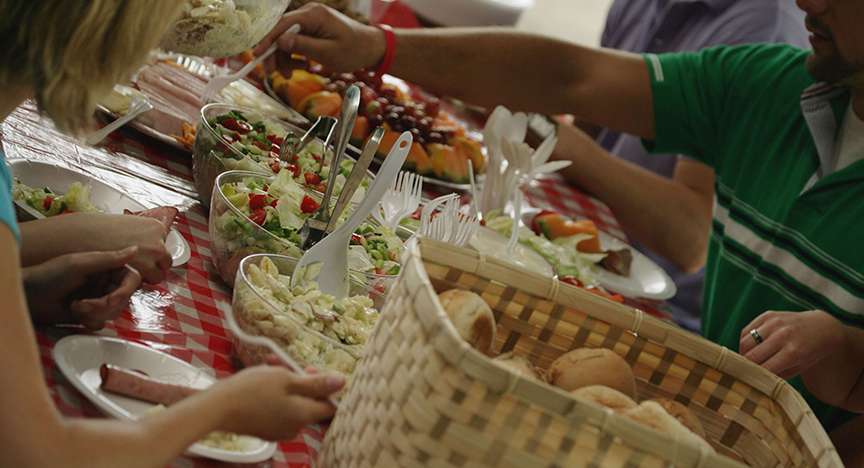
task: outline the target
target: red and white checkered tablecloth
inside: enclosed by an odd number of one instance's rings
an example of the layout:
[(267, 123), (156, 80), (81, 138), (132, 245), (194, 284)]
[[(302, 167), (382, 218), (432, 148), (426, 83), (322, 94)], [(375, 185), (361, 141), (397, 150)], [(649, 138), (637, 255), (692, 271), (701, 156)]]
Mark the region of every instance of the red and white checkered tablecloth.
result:
[[(192, 257), (186, 265), (172, 270), (167, 280), (158, 286), (146, 287), (134, 295), (130, 308), (99, 334), (133, 340), (175, 356), (217, 376), (233, 373), (231, 338), (225, 327), (224, 316), (231, 306), (231, 293), (220, 281), (212, 266), (206, 213), (196, 199), (191, 176), (191, 157), (175, 149), (147, 139), (131, 130), (116, 131), (101, 148), (84, 147), (53, 129), (52, 125), (39, 117), (32, 103), (27, 103), (16, 110), (2, 125), (3, 148), (7, 158), (45, 161), (82, 171), (121, 189), (145, 205), (173, 205), (182, 209), (175, 226), (189, 244)], [(556, 210), (572, 217), (589, 217), (602, 229), (623, 238), (623, 234), (609, 209), (601, 203), (571, 188), (558, 179), (548, 178), (535, 183), (526, 190), (527, 200), (534, 206)], [(46, 381), (59, 408), (65, 415), (93, 417), (100, 415), (59, 373), (51, 356), (52, 347), (58, 339), (77, 330), (48, 328), (36, 330)], [(322, 427), (308, 427), (296, 440), (281, 443), (277, 453), (267, 466), (280, 467), (309, 466), (318, 450), (324, 433)], [(180, 458), (171, 466), (225, 466), (225, 464), (198, 459)]]

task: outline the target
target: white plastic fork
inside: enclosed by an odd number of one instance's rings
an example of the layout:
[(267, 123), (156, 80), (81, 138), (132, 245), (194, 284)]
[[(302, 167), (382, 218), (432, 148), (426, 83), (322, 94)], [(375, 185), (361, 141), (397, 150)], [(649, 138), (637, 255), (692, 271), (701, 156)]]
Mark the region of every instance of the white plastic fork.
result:
[(458, 219), (459, 213), (459, 209), (461, 205), (461, 200), (459, 196), (448, 199), (443, 208), (435, 219), (431, 223), (429, 238), (443, 242), (452, 242), (455, 232), (454, 228)]
[(459, 212), (456, 216), (453, 231), (450, 242), (459, 247), (464, 247), (471, 241), (480, 225), (480, 220), (476, 212), (470, 215)]
[(513, 255), (514, 251), (519, 239), (519, 234), (523, 201), (523, 194), (520, 187), (517, 187), (514, 193), (513, 206), (513, 224), (511, 230), (511, 235), (507, 245), (506, 253), (508, 257)]
[(414, 173), (407, 171), (401, 171), (393, 188), (387, 191), (379, 204), (379, 208), (373, 211), (373, 217), (383, 225), (395, 230), (401, 220), (415, 212), (420, 205), (422, 197), (422, 191), (423, 181), (422, 177)]
[(390, 220), (400, 211), (402, 206), (403, 196), (401, 189), (405, 184), (405, 179), (409, 177), (411, 173), (407, 171), (401, 171), (393, 185), (384, 195), (377, 209), (373, 211), (373, 216), (383, 225), (388, 225)]
[(352, 235), (358, 226), (367, 220), (370, 214), (377, 206), (382, 197), (395, 180), (407, 156), (413, 142), (413, 138), (410, 132), (404, 132), (395, 143), (369, 188), (365, 197), (356, 208), (347, 221), (337, 228), (305, 253), (297, 264), (291, 278), (291, 286), (295, 287), (304, 279), (308, 279), (307, 268), (314, 265), (321, 265), (317, 280), (320, 290), (340, 300), (348, 295), (349, 287), (347, 262), (348, 246)]
[(402, 201), (402, 209), (392, 221), (390, 226), (393, 230), (398, 226), (401, 220), (415, 212), (419, 207), (422, 200), (423, 182), (423, 177), (414, 173), (410, 173), (407, 180), (400, 189), (403, 196)]
[[(201, 101), (206, 104), (222, 90), (233, 82), (244, 78), (256, 67), (276, 52), (278, 48), (278, 44), (274, 42), (265, 52), (248, 63), (235, 73), (228, 74), (211, 78), (204, 90)], [(300, 32), (301, 28), (299, 24), (295, 24), (288, 29), (285, 33), (290, 34), (296, 34)]]
[(416, 234), (420, 236), (429, 237), (431, 233), (432, 217), (438, 207), (455, 198), (458, 199), (460, 195), (453, 193), (441, 196), (430, 201), (425, 205), (421, 213), (421, 223), (420, 228)]
[(129, 108), (125, 115), (118, 118), (101, 129), (92, 133), (85, 138), (85, 142), (89, 145), (93, 146), (99, 143), (111, 133), (133, 120), (138, 116), (153, 109), (154, 107), (147, 98), (136, 94), (132, 98)]

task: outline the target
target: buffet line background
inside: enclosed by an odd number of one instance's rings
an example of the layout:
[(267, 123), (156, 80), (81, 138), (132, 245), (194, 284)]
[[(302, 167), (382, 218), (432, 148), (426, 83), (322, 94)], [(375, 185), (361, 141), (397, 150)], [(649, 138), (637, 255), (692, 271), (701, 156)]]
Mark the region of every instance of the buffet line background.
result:
[[(186, 265), (172, 269), (166, 281), (157, 286), (146, 286), (135, 294), (128, 310), (97, 334), (136, 341), (179, 358), (218, 377), (231, 374), (236, 368), (232, 358), (231, 339), (224, 322), (224, 316), (231, 306), (231, 292), (219, 279), (212, 265), (206, 212), (198, 202), (193, 182), (190, 155), (146, 137), (130, 129), (123, 129), (110, 135), (98, 148), (82, 146), (74, 139), (56, 131), (51, 123), (39, 115), (34, 103), (29, 102), (14, 111), (0, 127), (3, 149), (8, 160), (22, 159), (48, 163), (82, 172), (120, 189), (130, 197), (149, 207), (176, 206), (180, 211), (174, 226), (190, 245), (191, 257)], [(530, 206), (552, 210), (573, 218), (590, 218), (600, 229), (623, 240), (625, 235), (610, 210), (604, 204), (569, 186), (556, 175), (533, 182), (524, 192)], [(101, 413), (85, 399), (62, 377), (51, 356), (54, 343), (65, 335), (84, 332), (73, 328), (43, 328), (36, 331), (46, 380), (59, 411), (68, 416), (101, 417)], [(326, 428), (319, 426), (309, 426), (294, 440), (280, 443), (275, 457), (259, 466), (298, 467), (311, 465), (316, 457)], [(228, 466), (224, 463), (201, 459), (179, 458), (171, 466), (188, 467)], [(397, 7), (383, 21), (415, 27), (413, 18)], [(628, 304), (663, 317), (654, 304), (627, 298)]]
[[(229, 375), (235, 368), (231, 356), (232, 345), (223, 317), (231, 306), (231, 292), (219, 279), (212, 265), (206, 212), (197, 201), (192, 179), (190, 156), (163, 144), (150, 140), (130, 129), (115, 132), (97, 148), (82, 146), (74, 139), (56, 131), (51, 123), (39, 115), (34, 103), (29, 102), (14, 111), (0, 127), (4, 152), (8, 160), (21, 159), (48, 163), (82, 172), (116, 187), (148, 207), (175, 205), (181, 212), (173, 225), (185, 238), (191, 248), (191, 258), (186, 265), (172, 269), (166, 281), (156, 286), (146, 286), (133, 296), (130, 307), (98, 334), (133, 340), (182, 359), (217, 376)], [(572, 188), (556, 176), (540, 180), (525, 190), (526, 198), (533, 207), (554, 210), (574, 218), (586, 217), (595, 221), (600, 229), (622, 238), (624, 234), (610, 210), (604, 204)], [(100, 416), (99, 411), (83, 398), (59, 373), (51, 356), (52, 345), (62, 337), (82, 330), (63, 328), (42, 328), (37, 333), (46, 381), (60, 410), (68, 416)], [(293, 441), (282, 443), (270, 466), (283, 467), (308, 466), (317, 454), (324, 432), (323, 427), (311, 426)], [(225, 466), (221, 463), (196, 459), (180, 459), (173, 466)], [(646, 309), (650, 304), (635, 304)]]

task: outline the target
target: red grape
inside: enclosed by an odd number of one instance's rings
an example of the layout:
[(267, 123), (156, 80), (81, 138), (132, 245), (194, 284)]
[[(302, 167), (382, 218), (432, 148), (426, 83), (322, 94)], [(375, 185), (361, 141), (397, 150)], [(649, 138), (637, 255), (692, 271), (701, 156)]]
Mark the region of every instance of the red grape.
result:
[(437, 117), (440, 112), (440, 100), (436, 98), (429, 98), (425, 104), (424, 109), (427, 115), (433, 118)]
[(385, 115), (384, 120), (386, 122), (392, 126), (397, 124), (401, 124), (401, 115), (398, 113), (394, 112), (390, 112)]
[(406, 114), (401, 117), (401, 122), (404, 127), (409, 129), (414, 128), (416, 127), (417, 121), (413, 116), (409, 115)]
[(427, 134), (432, 131), (432, 125), (434, 124), (434, 120), (429, 117), (425, 117), (420, 119), (417, 123), (417, 128), (420, 129), (422, 133)]
[(371, 114), (367, 116), (369, 125), (371, 129), (374, 129), (380, 126), (384, 123), (383, 117), (381, 114), (371, 115)]
[(446, 144), (446, 139), (442, 133), (435, 131), (433, 131), (428, 134), (427, 139), (428, 143), (433, 144), (433, 143)]

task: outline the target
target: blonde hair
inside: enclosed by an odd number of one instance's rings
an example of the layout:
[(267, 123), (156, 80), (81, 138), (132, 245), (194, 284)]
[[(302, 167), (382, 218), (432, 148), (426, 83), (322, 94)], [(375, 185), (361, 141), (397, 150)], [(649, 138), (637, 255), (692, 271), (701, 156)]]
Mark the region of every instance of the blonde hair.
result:
[(78, 134), (89, 124), (97, 102), (109, 93), (114, 84), (128, 79), (145, 60), (151, 49), (155, 48), (184, 5), (182, 0), (0, 0), (0, 87), (25, 86), (32, 90), (41, 110), (53, 119), (59, 129)]

